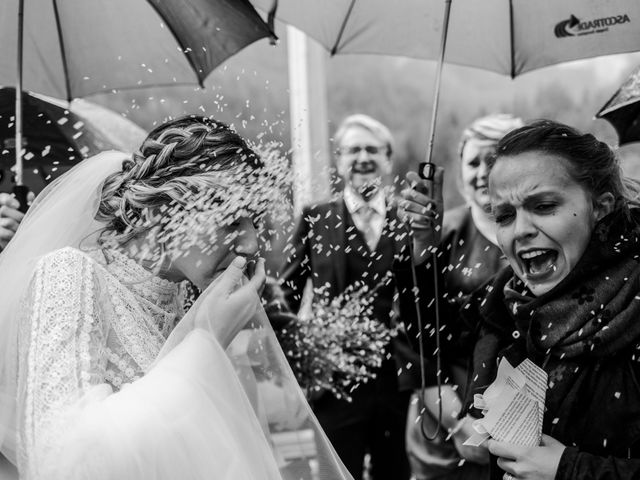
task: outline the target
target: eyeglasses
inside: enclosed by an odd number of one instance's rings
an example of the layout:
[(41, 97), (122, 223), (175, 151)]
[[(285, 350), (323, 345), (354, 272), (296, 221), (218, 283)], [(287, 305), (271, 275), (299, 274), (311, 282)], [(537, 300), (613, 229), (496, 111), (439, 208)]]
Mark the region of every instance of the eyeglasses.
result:
[(356, 156), (360, 154), (360, 152), (365, 151), (367, 154), (375, 156), (376, 155), (385, 154), (389, 151), (387, 146), (382, 146), (366, 145), (364, 146), (356, 146), (342, 147), (338, 149), (338, 152), (343, 155), (350, 156)]

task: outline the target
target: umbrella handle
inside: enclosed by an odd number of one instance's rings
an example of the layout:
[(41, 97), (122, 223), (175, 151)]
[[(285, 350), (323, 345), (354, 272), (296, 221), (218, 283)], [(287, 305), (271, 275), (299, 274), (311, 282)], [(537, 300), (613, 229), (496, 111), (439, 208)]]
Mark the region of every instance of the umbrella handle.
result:
[(28, 197), (29, 189), (26, 185), (14, 185), (12, 192), (16, 199), (20, 204), (19, 211), (26, 213), (28, 208), (28, 204), (27, 197)]
[(418, 173), (421, 179), (426, 180), (433, 180), (435, 173), (436, 168), (434, 163), (430, 162), (420, 162), (418, 169)]

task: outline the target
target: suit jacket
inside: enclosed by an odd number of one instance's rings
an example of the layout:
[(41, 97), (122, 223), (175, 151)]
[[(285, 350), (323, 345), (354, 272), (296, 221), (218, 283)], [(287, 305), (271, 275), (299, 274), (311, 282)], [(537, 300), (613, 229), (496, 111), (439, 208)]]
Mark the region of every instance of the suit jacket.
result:
[[(280, 281), (287, 301), (291, 309), (296, 312), (299, 310), (303, 291), (308, 279), (311, 279), (314, 288), (325, 287), (331, 299), (347, 289), (347, 267), (346, 248), (350, 245), (346, 232), (346, 220), (349, 213), (341, 195), (328, 202), (309, 206), (304, 208), (285, 252), (287, 259), (280, 276)], [(419, 384), (419, 356), (411, 347), (405, 333), (401, 331), (392, 341), (392, 349), (397, 369), (400, 373), (398, 379), (398, 389), (403, 390), (417, 388)], [(390, 234), (394, 241), (395, 256), (408, 255), (410, 237), (404, 224), (398, 218), (395, 202), (387, 200), (387, 220), (382, 235)]]

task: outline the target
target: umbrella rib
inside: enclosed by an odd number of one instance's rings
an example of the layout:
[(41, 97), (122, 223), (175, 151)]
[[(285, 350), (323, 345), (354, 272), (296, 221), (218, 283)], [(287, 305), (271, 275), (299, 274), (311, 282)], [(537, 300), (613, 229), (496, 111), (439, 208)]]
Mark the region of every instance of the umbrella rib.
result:
[(607, 106), (615, 97), (618, 92), (617, 90), (614, 94), (596, 114), (594, 118), (602, 118), (606, 115), (624, 107), (638, 102), (638, 99), (632, 98), (624, 102), (619, 103), (613, 106)]
[(344, 18), (334, 45), (331, 50), (331, 54), (332, 56), (336, 54), (341, 40), (343, 35), (346, 28), (346, 25), (350, 17), (354, 7), (356, 0), (351, 0), (348, 10)]
[(510, 50), (511, 70), (510, 74), (512, 79), (516, 77), (515, 66), (515, 47), (514, 43), (515, 39), (514, 29), (513, 6), (513, 0), (509, 0), (509, 14), (510, 36)]
[(71, 90), (69, 79), (68, 69), (68, 65), (64, 40), (60, 23), (60, 19), (57, 0), (52, 0), (53, 5), (57, 31), (61, 53), (62, 64), (64, 73), (64, 77), (66, 93), (66, 98), (69, 103), (72, 99)]
[(191, 57), (186, 50), (191, 47), (186, 47), (182, 42), (180, 38), (176, 34), (170, 22), (166, 21), (163, 16), (157, 8), (154, 0), (147, 0), (148, 4), (151, 6), (163, 23), (171, 33), (174, 38), (179, 46), (182, 52), (186, 58), (192, 69), (196, 74), (199, 86), (204, 89), (204, 78), (201, 78), (202, 71), (194, 62)]
[[(152, 83), (141, 85), (118, 87), (114, 87), (113, 90), (120, 91), (133, 91), (159, 87), (193, 86), (193, 82), (188, 81), (174, 82), (169, 82), (165, 81), (160, 83)], [(88, 91), (81, 96), (85, 97), (89, 97), (90, 96), (104, 94), (105, 90), (98, 88), (93, 91)], [(202, 87), (202, 84), (199, 85)]]

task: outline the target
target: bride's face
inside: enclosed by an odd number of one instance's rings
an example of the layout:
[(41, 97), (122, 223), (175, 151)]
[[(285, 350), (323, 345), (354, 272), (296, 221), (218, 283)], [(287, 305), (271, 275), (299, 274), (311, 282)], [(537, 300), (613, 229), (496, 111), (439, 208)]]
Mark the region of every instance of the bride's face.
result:
[(236, 256), (243, 256), (250, 260), (258, 254), (258, 235), (251, 218), (241, 217), (227, 226), (218, 228), (210, 237), (215, 244), (207, 252), (200, 247), (202, 241), (195, 242), (195, 245), (184, 251), (171, 262), (171, 270), (195, 284), (199, 289), (203, 290), (219, 275), (224, 271)]

